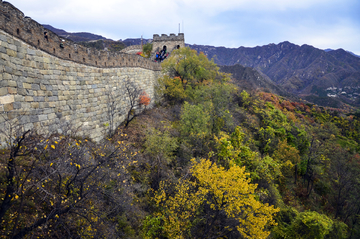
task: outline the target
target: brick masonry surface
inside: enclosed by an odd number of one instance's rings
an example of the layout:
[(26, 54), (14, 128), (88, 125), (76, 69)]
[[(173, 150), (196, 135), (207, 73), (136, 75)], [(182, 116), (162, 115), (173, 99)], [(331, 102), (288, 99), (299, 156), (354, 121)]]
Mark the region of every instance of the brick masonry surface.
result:
[[(146, 92), (154, 100), (154, 85), (161, 72), (160, 64), (137, 55), (118, 52), (99, 51), (79, 45), (72, 41), (62, 38), (25, 15), (11, 3), (0, 0), (0, 142), (3, 146), (6, 138), (1, 131), (7, 131), (9, 124), (18, 126), (23, 130), (35, 129), (41, 133), (66, 133), (66, 127), (69, 123), (74, 128), (78, 129), (78, 136), (88, 136), (97, 141), (101, 140), (110, 127), (114, 129), (125, 119), (125, 113), (129, 106), (127, 97), (124, 90), (124, 83), (130, 81)], [(179, 32), (179, 35), (154, 34), (153, 38), (154, 50), (159, 49), (166, 45), (169, 52), (178, 46), (185, 47), (184, 34)]]
[[(4, 31), (0, 30), (0, 125), (0, 129), (7, 129), (7, 122), (21, 126), (22, 130), (35, 129), (42, 133), (50, 133), (54, 132), (65, 133), (65, 125), (70, 123), (73, 128), (78, 128), (78, 136), (88, 136), (97, 141), (101, 140), (111, 125), (110, 120), (111, 115), (114, 115), (113, 128), (117, 127), (124, 119), (124, 113), (128, 107), (128, 99), (124, 91), (124, 82), (128, 80), (134, 83), (143, 90), (153, 99), (154, 95), (154, 83), (161, 73), (158, 68), (134, 66), (106, 68), (83, 64), (60, 58), (35, 47)], [(0, 140), (3, 145), (6, 138), (1, 134)], [(110, 106), (113, 101), (115, 106)]]

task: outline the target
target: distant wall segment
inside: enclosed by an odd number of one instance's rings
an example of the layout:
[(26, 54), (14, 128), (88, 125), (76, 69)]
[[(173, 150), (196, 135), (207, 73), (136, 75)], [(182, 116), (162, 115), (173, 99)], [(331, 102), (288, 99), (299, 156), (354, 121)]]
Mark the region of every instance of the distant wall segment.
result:
[(141, 45), (131, 45), (133, 46), (129, 46), (121, 50), (120, 52), (125, 53), (131, 54), (135, 54), (139, 52), (142, 52), (142, 48)]

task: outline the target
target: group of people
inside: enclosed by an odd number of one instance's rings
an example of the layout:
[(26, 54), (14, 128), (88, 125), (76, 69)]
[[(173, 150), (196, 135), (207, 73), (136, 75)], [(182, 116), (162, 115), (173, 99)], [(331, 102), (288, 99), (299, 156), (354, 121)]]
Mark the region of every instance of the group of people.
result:
[(160, 52), (156, 52), (156, 57), (155, 61), (160, 62), (161, 62), (167, 57), (169, 53), (167, 53), (167, 47), (165, 46), (163, 46), (163, 48)]
[[(161, 62), (170, 54), (167, 51), (167, 47), (165, 46), (163, 46), (163, 48), (160, 52), (156, 52), (156, 57), (155, 61), (157, 62)], [(179, 44), (176, 48), (177, 49), (181, 48), (180, 47)]]

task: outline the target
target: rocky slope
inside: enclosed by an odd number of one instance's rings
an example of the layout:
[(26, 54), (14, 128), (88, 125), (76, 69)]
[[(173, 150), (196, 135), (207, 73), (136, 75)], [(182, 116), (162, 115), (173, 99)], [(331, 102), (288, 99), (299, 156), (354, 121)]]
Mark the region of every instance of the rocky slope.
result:
[(264, 74), (250, 67), (245, 67), (239, 64), (236, 64), (232, 66), (220, 66), (220, 71), (227, 73), (231, 73), (234, 83), (238, 85), (243, 89), (251, 91), (255, 90), (255, 91), (259, 90), (269, 92), (284, 96), (290, 97), (294, 96), (286, 91), (280, 86), (271, 81), (271, 79)]

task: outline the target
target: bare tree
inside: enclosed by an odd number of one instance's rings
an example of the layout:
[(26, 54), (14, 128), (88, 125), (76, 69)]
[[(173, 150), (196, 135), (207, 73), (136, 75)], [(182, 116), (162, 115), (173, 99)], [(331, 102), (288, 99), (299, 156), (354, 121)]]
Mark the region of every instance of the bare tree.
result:
[(126, 148), (120, 141), (114, 144), (107, 140), (100, 144), (96, 144), (86, 139), (81, 139), (72, 135), (62, 135), (54, 134), (46, 137), (38, 134), (34, 131), (27, 131), (23, 133), (13, 136), (9, 149), (3, 149), (0, 165), (0, 237), (11, 238), (22, 238), (27, 235), (35, 237), (59, 238), (63, 237), (72, 238), (92, 237), (101, 238), (105, 237), (114, 238), (119, 237), (121, 233), (117, 227), (117, 217), (125, 212), (131, 212), (132, 208), (128, 174), (123, 166), (128, 165), (130, 160), (125, 153)]
[(109, 122), (109, 133), (108, 131), (110, 138), (114, 133), (115, 123), (114, 121), (116, 116), (124, 113), (124, 110), (120, 107), (119, 102), (119, 100), (122, 94), (123, 94), (123, 90), (119, 89), (116, 88), (118, 87), (109, 87), (105, 93), (107, 97), (107, 103)]
[(135, 111), (141, 106), (139, 103), (139, 98), (141, 94), (143, 91), (136, 83), (127, 79), (124, 84), (124, 90), (129, 104), (129, 108), (127, 110), (125, 126), (126, 128), (132, 120), (137, 116), (138, 116), (138, 112)]

